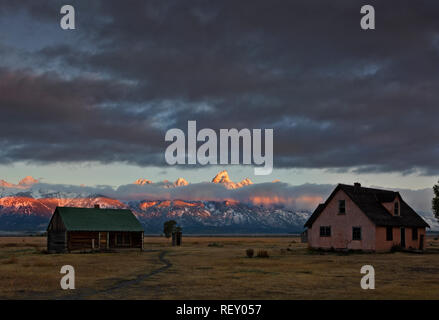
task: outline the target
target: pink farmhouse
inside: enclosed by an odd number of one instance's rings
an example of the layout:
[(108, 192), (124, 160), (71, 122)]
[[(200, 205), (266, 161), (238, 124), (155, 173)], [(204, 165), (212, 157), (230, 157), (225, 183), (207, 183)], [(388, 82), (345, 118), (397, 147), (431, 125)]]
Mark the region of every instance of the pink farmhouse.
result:
[(425, 249), (425, 239), (426, 229), (429, 225), (403, 200), (399, 192), (361, 187), (359, 183), (352, 185), (339, 184), (324, 203), (319, 205), (305, 224), (308, 244), (310, 248), (344, 250), (389, 251), (395, 246), (408, 249), (421, 250)]

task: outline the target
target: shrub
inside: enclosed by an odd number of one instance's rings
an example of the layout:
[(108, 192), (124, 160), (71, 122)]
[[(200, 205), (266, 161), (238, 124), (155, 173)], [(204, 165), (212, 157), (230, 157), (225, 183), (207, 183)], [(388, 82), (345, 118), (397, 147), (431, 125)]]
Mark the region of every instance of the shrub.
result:
[(254, 250), (252, 249), (247, 249), (246, 252), (246, 254), (248, 258), (252, 258), (254, 255)]
[(209, 242), (208, 247), (223, 247), (223, 244), (215, 242), (211, 243), (210, 244)]
[(402, 247), (398, 245), (394, 245), (392, 246), (390, 251), (393, 252), (395, 252), (402, 251)]
[(269, 255), (267, 251), (265, 250), (259, 250), (257, 254), (257, 257), (260, 258), (269, 258)]
[(170, 238), (172, 234), (175, 230), (177, 223), (175, 220), (169, 220), (164, 223), (164, 228), (163, 232), (166, 237), (166, 238)]

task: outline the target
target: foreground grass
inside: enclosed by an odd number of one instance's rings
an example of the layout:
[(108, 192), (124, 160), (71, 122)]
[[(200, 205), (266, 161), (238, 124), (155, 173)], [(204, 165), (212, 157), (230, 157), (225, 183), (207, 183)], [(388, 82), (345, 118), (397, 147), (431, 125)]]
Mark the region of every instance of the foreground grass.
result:
[[(439, 299), (439, 241), (428, 238), (427, 254), (402, 253), (374, 254), (348, 254), (311, 252), (296, 238), (198, 238), (184, 237), (182, 247), (169, 247), (169, 240), (162, 238), (145, 238), (145, 252), (134, 252), (50, 255), (41, 253), (45, 245), (45, 238), (0, 238), (0, 298), (63, 298), (71, 296), (84, 299), (294, 299)], [(69, 292), (61, 290), (59, 284), (60, 276), (59, 271), (63, 264), (72, 264), (75, 268), (77, 289)], [(374, 265), (376, 275), (376, 290), (362, 290), (360, 286), (360, 267), (366, 264)], [(268, 251), (270, 258), (247, 258), (244, 251), (249, 248)], [(162, 268), (164, 264), (157, 258), (165, 251), (164, 258), (172, 264), (168, 269), (149, 275), (150, 272)], [(125, 280), (136, 279), (141, 275), (148, 275), (118, 289), (117, 284)]]
[[(61, 298), (79, 293), (77, 291), (101, 290), (121, 279), (134, 279), (138, 273), (143, 273), (158, 267), (161, 265), (157, 259), (158, 253), (133, 251), (116, 253), (70, 254), (46, 254), (44, 251), (47, 239), (39, 237), (31, 237), (29, 238), (0, 238), (0, 298), (11, 298), (15, 299), (26, 298)], [(60, 289), (60, 280), (62, 276), (59, 271), (63, 265), (72, 265), (75, 269), (77, 290), (64, 291)]]

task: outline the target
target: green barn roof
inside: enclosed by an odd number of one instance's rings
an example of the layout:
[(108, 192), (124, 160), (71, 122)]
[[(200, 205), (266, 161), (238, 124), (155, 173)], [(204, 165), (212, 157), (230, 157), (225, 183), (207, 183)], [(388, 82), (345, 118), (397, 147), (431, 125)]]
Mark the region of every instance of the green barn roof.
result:
[(140, 231), (144, 231), (143, 227), (131, 211), (127, 209), (111, 209), (89, 208), (63, 207), (57, 207), (54, 213), (58, 212), (62, 220), (67, 231)]

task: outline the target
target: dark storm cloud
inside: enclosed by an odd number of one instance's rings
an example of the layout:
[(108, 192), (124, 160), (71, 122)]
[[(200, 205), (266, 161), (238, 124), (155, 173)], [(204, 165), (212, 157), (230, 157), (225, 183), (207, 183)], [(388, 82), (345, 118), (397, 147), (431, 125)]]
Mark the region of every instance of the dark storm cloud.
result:
[(139, 118), (128, 110), (121, 108), (115, 108), (112, 104), (122, 104), (130, 101), (127, 93), (129, 89), (126, 85), (112, 81), (86, 78), (64, 79), (55, 74), (36, 75), (22, 70), (11, 71), (0, 67), (0, 102), (2, 113), (0, 120), (0, 131), (1, 161), (5, 163), (21, 160), (31, 160), (45, 162), (70, 161), (86, 161), (95, 160), (103, 162), (122, 161), (145, 164), (155, 161), (161, 151), (161, 132), (150, 125), (147, 118)]
[[(92, 7), (84, 1), (73, 1), (77, 14), (76, 40), (71, 43), (65, 41), (61, 32), (59, 41), (28, 53), (41, 67), (61, 66), (71, 74), (69, 79), (53, 72), (30, 69), (23, 70), (14, 65), (4, 65), (0, 75), (1, 90), (0, 105), (10, 117), (2, 123), (1, 158), (2, 162), (20, 160), (41, 161), (96, 160), (105, 162), (126, 161), (142, 165), (163, 163), (164, 129), (172, 127), (186, 128), (188, 120), (197, 120), (198, 128), (274, 128), (275, 167), (341, 168), (364, 172), (397, 171), (405, 173), (420, 170), (428, 175), (438, 173), (439, 141), (438, 121), (439, 45), (439, 5), (431, 1), (368, 2), (376, 7), (377, 31), (360, 30), (360, 9), (363, 1), (258, 1), (93, 1)], [(2, 1), (0, 13), (10, 16), (24, 9), (39, 24), (54, 24), (62, 3), (58, 1), (42, 2)]]

